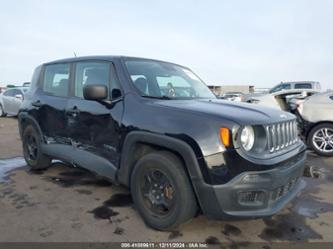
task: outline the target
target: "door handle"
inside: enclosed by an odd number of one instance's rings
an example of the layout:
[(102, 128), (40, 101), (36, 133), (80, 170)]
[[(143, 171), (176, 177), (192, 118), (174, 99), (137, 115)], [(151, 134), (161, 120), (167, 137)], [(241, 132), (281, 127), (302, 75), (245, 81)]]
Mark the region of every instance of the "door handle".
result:
[(40, 100), (39, 100), (32, 102), (32, 106), (37, 107), (38, 107), (38, 108), (42, 106), (42, 102), (41, 104)]

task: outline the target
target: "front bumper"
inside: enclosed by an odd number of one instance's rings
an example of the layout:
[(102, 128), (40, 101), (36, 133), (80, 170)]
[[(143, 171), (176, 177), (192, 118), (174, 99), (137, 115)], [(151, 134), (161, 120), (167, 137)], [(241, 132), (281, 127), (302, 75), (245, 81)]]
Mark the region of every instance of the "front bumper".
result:
[(288, 161), (283, 165), (273, 169), (262, 171), (255, 171), (245, 172), (235, 177), (228, 183), (220, 185), (211, 185), (204, 183), (195, 183), (198, 196), (201, 207), (205, 215), (212, 218), (228, 218), (235, 217), (242, 218), (260, 217), (273, 215), (283, 208), (290, 200), (294, 198), (299, 191), (305, 186), (305, 182), (301, 179), (304, 169), (304, 164), (306, 156), (304, 151), (294, 158)]

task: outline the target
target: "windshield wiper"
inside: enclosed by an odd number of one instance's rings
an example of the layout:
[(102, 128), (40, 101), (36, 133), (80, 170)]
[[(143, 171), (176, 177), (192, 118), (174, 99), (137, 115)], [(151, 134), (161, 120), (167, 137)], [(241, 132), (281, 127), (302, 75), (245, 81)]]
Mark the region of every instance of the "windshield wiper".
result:
[(166, 100), (170, 100), (173, 99), (165, 95), (159, 96), (144, 95), (140, 95), (145, 98), (160, 99)]

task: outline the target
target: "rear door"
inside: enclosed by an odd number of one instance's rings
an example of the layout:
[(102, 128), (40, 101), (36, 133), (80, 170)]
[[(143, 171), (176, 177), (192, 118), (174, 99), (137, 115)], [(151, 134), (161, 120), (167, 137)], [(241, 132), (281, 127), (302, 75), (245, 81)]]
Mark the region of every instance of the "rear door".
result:
[(37, 119), (44, 135), (49, 143), (69, 143), (67, 136), (66, 125), (66, 118), (65, 111), (69, 94), (69, 83), (71, 79), (71, 64), (67, 63), (62, 64), (50, 64), (44, 66), (41, 81), (41, 86), (37, 93), (34, 96), (32, 103), (33, 107), (36, 109)]
[[(69, 135), (76, 147), (105, 159), (117, 167), (120, 156), (119, 150), (120, 136), (120, 124), (123, 111), (123, 102), (120, 95), (112, 97), (115, 88), (118, 94), (120, 91), (118, 82), (112, 62), (107, 61), (85, 61), (78, 62), (73, 65), (75, 73), (75, 78), (72, 90), (72, 96), (68, 102), (67, 109), (68, 127)], [(108, 100), (99, 102), (97, 101), (85, 100), (83, 96), (83, 87), (90, 84), (102, 84), (107, 86), (109, 94)], [(89, 169), (94, 170), (94, 168)]]

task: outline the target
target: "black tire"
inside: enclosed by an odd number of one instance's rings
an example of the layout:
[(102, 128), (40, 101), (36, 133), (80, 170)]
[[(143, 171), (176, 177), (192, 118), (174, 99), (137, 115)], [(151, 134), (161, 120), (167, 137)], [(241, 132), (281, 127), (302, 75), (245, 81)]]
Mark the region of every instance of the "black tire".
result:
[[(321, 123), (312, 128), (308, 135), (307, 139), (307, 143), (310, 148), (316, 153), (319, 155), (324, 156), (333, 156), (333, 149), (332, 145), (333, 141), (333, 124), (331, 123)], [(322, 150), (324, 148), (320, 149), (320, 145), (323, 143), (320, 141), (316, 141), (318, 142), (313, 141), (319, 136), (320, 137), (323, 135), (324, 138), (326, 138), (327, 145), (326, 146), (326, 151)], [(324, 132), (325, 128), (329, 136), (324, 136)]]
[(5, 113), (3, 108), (1, 104), (0, 105), (0, 117), (4, 117), (8, 114)]
[[(131, 180), (131, 192), (134, 204), (148, 226), (160, 230), (170, 230), (187, 221), (194, 217), (198, 208), (195, 196), (188, 176), (184, 169), (184, 166), (177, 156), (167, 151), (163, 151), (159, 152), (153, 152), (142, 157), (136, 164), (132, 173)], [(169, 210), (166, 211), (162, 214), (155, 212), (152, 204), (150, 204), (151, 209), (147, 203), (151, 203), (148, 197), (144, 197), (144, 191), (143, 187), (147, 182), (146, 177), (149, 172), (160, 172), (170, 184), (161, 191), (163, 196), (169, 195), (173, 195), (171, 200), (168, 198), (164, 198), (172, 204)]]
[(41, 139), (38, 133), (32, 125), (27, 125), (24, 130), (23, 133), (22, 140), (23, 148), (23, 152), (25, 160), (30, 167), (34, 170), (37, 170), (44, 169), (48, 168), (51, 164), (52, 159), (48, 156), (42, 153), (41, 148)]

